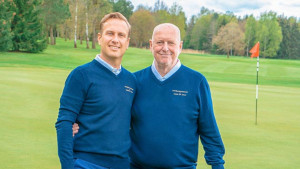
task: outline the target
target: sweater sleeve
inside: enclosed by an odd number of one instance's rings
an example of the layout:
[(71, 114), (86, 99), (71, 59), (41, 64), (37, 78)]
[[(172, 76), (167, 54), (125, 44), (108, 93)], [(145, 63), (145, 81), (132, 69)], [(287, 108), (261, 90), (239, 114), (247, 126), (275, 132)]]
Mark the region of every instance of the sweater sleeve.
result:
[(214, 114), (211, 95), (209, 86), (207, 81), (205, 78), (201, 81), (199, 91), (200, 104), (199, 102), (200, 107), (198, 123), (198, 134), (199, 132), (201, 142), (205, 151), (205, 155), (204, 156), (207, 163), (207, 164), (212, 166), (212, 169), (222, 169), (224, 168), (223, 164), (226, 162), (223, 159), (224, 153), (225, 155), (225, 150), (219, 130), (216, 121)]
[(55, 124), (57, 135), (58, 154), (60, 159), (62, 169), (74, 169), (73, 150), (73, 142), (72, 129), (72, 125), (76, 120), (77, 116), (79, 113), (85, 97), (85, 87), (83, 82), (86, 82), (82, 75), (79, 71), (75, 69), (71, 72), (66, 81), (65, 85), (60, 101), (60, 105), (58, 117), (56, 124)]

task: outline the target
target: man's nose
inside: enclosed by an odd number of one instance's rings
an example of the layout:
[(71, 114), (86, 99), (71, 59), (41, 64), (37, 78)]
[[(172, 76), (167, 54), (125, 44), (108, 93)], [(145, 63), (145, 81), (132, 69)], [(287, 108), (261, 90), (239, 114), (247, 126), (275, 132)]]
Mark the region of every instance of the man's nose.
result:
[(117, 35), (115, 35), (114, 37), (113, 35), (112, 42), (114, 43), (118, 43), (119, 41), (119, 40)]
[(168, 51), (169, 50), (168, 47), (168, 43), (166, 42), (164, 42), (163, 49), (163, 51)]

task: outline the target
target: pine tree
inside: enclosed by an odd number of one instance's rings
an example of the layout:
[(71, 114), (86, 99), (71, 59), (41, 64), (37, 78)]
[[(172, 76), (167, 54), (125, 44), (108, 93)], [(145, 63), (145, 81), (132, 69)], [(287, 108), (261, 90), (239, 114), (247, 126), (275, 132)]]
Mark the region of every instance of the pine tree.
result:
[(10, 9), (12, 5), (12, 3), (8, 1), (0, 1), (0, 51), (6, 51), (10, 50), (12, 46), (12, 41), (11, 28), (11, 20), (13, 16), (16, 13), (11, 12)]
[(279, 58), (288, 59), (299, 59), (300, 47), (300, 30), (297, 22), (297, 18), (293, 17), (290, 17), (288, 18), (282, 15), (283, 16), (278, 17), (278, 20), (280, 24), (282, 31), (283, 38), (280, 44), (280, 48), (277, 53), (277, 55)]
[(15, 51), (23, 51), (36, 53), (46, 49), (47, 45), (45, 36), (43, 30), (42, 20), (40, 16), (41, 10), (41, 4), (40, 0), (13, 0), (13, 1), (15, 5), (14, 11), (15, 9), (16, 14), (12, 22), (11, 29), (14, 35), (12, 41), (13, 39), (13, 46), (12, 50)]

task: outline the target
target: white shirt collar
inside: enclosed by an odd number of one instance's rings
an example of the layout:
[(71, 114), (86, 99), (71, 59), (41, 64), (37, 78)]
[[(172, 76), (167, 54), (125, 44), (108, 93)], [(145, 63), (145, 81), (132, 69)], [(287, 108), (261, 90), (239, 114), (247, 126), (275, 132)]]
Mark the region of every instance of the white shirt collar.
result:
[(159, 74), (155, 66), (154, 60), (151, 67), (151, 69), (152, 71), (155, 76), (159, 81), (163, 81), (167, 79), (173, 75), (181, 66), (181, 63), (179, 59), (178, 60), (174, 67), (163, 77)]
[(115, 68), (110, 65), (110, 64), (103, 60), (100, 56), (100, 54), (97, 54), (95, 58), (96, 62), (97, 61), (105, 67), (111, 71), (116, 75), (118, 75), (121, 71), (121, 66), (120, 64), (120, 68)]

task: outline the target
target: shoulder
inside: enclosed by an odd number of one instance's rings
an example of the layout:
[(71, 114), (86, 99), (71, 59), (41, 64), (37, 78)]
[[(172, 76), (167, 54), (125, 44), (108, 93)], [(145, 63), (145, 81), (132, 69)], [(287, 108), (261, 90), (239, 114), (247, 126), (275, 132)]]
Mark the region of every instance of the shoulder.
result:
[[(93, 66), (93, 61), (92, 61), (90, 62), (89, 62), (85, 64), (79, 66), (72, 70), (69, 75), (68, 78), (73, 78), (78, 79), (82, 81), (86, 80), (88, 75), (91, 73), (89, 73), (92, 68), (93, 70), (94, 64)], [(84, 80), (82, 80), (83, 78)]]
[(135, 82), (136, 80), (136, 79), (135, 75), (123, 67), (122, 66), (122, 70), (126, 77), (134, 80)]
[(181, 69), (184, 74), (184, 76), (194, 79), (197, 79), (201, 81), (205, 80), (206, 82), (206, 80), (205, 76), (201, 73), (188, 67), (184, 65), (180, 65), (182, 66)]
[(95, 65), (94, 60), (93, 61), (86, 63), (75, 68), (73, 71), (78, 72), (84, 72), (89, 70), (90, 69), (94, 69), (92, 68), (96, 66)]
[(134, 75), (138, 78), (144, 75), (149, 73), (150, 70), (151, 72), (151, 66), (149, 66), (145, 68), (136, 72), (134, 72)]

